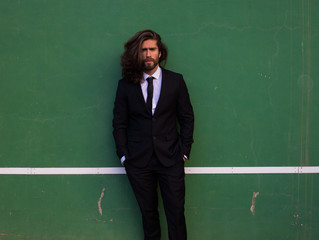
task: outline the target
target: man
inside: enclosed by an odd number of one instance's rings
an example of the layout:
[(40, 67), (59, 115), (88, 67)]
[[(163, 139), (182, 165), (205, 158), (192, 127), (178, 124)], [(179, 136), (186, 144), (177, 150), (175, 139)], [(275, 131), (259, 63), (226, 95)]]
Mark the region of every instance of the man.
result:
[(122, 56), (121, 62), (123, 79), (119, 81), (114, 105), (113, 132), (118, 156), (125, 167), (126, 172), (140, 208), (142, 215), (144, 234), (146, 240), (159, 240), (161, 236), (158, 208), (157, 186), (159, 184), (165, 210), (170, 240), (183, 240), (187, 238), (184, 211), (185, 194), (184, 171), (184, 162), (188, 159), (193, 141), (194, 115), (187, 88), (182, 75), (172, 72), (160, 67), (161, 63), (167, 59), (167, 47), (162, 43), (160, 35), (151, 30), (146, 30), (136, 33), (125, 45), (125, 50)]

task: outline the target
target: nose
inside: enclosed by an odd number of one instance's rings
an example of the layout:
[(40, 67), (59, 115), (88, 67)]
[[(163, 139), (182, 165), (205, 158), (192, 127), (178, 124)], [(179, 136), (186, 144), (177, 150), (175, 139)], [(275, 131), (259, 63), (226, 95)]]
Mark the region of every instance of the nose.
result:
[(147, 50), (146, 53), (147, 58), (148, 57), (151, 56), (150, 51), (151, 50)]

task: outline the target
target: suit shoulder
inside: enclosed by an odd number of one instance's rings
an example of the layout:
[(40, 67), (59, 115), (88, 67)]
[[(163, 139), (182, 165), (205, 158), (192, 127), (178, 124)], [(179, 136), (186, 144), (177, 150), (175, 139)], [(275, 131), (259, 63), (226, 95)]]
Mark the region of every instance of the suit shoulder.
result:
[(169, 70), (165, 69), (163, 69), (163, 73), (167, 75), (168, 77), (177, 78), (182, 78), (182, 74)]
[(180, 73), (175, 72), (168, 70), (164, 69), (163, 72), (163, 78), (167, 78), (175, 81), (178, 82), (182, 81), (183, 82), (184, 80), (183, 75)]
[(127, 79), (125, 78), (123, 78), (118, 81), (118, 86), (124, 87), (128, 87), (137, 85), (137, 84), (127, 81)]
[(128, 82), (125, 78), (121, 78), (123, 79), (118, 80), (118, 84), (127, 84)]

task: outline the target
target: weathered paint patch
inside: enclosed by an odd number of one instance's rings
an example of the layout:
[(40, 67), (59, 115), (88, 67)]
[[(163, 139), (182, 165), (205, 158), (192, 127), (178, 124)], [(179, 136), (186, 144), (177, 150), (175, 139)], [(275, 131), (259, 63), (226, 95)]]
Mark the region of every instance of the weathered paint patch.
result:
[(256, 213), (254, 212), (255, 206), (255, 200), (259, 194), (259, 192), (253, 192), (252, 200), (252, 204), (250, 208), (251, 213), (254, 215)]
[(101, 203), (103, 196), (104, 198), (104, 193), (106, 189), (104, 188), (103, 187), (98, 203), (98, 207), (100, 215), (102, 216), (102, 210)]

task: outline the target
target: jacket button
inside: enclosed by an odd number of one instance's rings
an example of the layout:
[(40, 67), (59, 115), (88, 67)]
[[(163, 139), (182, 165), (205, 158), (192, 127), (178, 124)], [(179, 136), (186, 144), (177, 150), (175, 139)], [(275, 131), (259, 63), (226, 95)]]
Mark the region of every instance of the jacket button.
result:
[(153, 140), (156, 140), (157, 139), (155, 135), (153, 138)]

